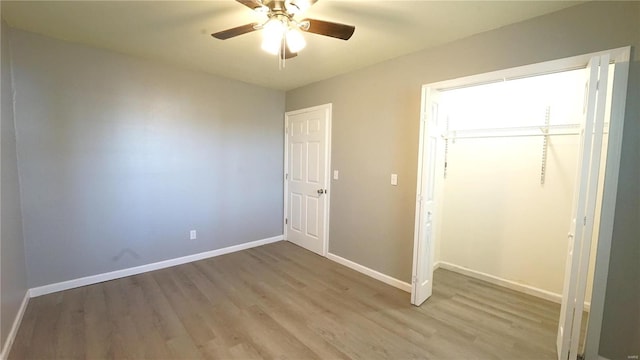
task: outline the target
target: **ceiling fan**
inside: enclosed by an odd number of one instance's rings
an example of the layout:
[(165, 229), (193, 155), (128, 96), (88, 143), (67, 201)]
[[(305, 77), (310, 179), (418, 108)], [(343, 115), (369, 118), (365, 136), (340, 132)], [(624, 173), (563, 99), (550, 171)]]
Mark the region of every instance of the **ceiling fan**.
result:
[(262, 49), (274, 55), (278, 55), (283, 60), (297, 56), (298, 52), (304, 48), (306, 44), (302, 32), (307, 32), (331, 37), (344, 40), (348, 40), (353, 34), (355, 30), (354, 26), (314, 19), (295, 20), (295, 16), (303, 12), (319, 0), (235, 0), (255, 11), (267, 15), (267, 20), (263, 23), (252, 23), (236, 27), (211, 34), (214, 38), (224, 40), (258, 30), (263, 30)]

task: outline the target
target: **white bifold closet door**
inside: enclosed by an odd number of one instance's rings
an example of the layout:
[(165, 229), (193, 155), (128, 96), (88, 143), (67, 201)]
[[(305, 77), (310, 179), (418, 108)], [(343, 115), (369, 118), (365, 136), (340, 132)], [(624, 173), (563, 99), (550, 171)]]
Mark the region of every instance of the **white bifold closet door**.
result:
[(570, 227), (561, 312), (557, 337), (557, 351), (559, 360), (576, 359), (578, 354), (581, 322), (584, 305), (587, 276), (593, 232), (604, 128), (605, 109), (609, 62), (609, 55), (593, 57), (588, 64), (585, 88), (585, 99), (580, 128), (580, 149), (573, 205), (572, 217)]
[(440, 104), (440, 93), (432, 89), (422, 91), (424, 108), (422, 112), (421, 131), (424, 135), (419, 154), (420, 159), (419, 164), (422, 184), (418, 184), (418, 194), (419, 200), (416, 207), (416, 229), (415, 234), (420, 238), (414, 241), (414, 251), (412, 285), (412, 304), (419, 306), (432, 295), (433, 282), (434, 248), (435, 233), (437, 224), (436, 219), (441, 215), (438, 206), (441, 201), (438, 197), (442, 195), (442, 181), (441, 172), (444, 167), (444, 142), (442, 138), (442, 114), (439, 108)]

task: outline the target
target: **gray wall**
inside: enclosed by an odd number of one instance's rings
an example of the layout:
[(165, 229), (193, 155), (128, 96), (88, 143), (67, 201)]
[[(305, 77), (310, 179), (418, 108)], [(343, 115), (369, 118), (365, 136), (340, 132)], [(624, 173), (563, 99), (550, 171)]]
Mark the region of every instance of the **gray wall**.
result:
[[(111, 52), (60, 41), (13, 29), (11, 46), (16, 94), (15, 112), (29, 288), (145, 264), (272, 237), (282, 234), (282, 197), (284, 92), (264, 88), (197, 72), (188, 71)], [(190, 229), (198, 230), (198, 240), (189, 240)]]
[[(601, 353), (609, 359), (627, 359), (633, 355), (640, 356), (640, 60), (640, 43), (636, 40), (635, 47), (636, 62), (630, 68), (625, 127), (624, 128), (620, 175), (614, 225), (613, 241), (611, 250), (608, 281), (605, 297), (604, 320), (601, 335)], [(640, 2), (638, 8), (637, 32), (640, 33)]]
[[(481, 34), (438, 47), (395, 59), (367, 68), (287, 92), (286, 111), (333, 102), (332, 167), (340, 171), (340, 179), (332, 182), (330, 252), (394, 277), (409, 282), (411, 273), (418, 146), (420, 88), (423, 84), (629, 45), (640, 47), (640, 2), (592, 2), (555, 13)], [(626, 113), (623, 152), (610, 271), (600, 353), (612, 359), (640, 352), (638, 331), (639, 277), (638, 252), (639, 231), (638, 190), (640, 186), (638, 148), (640, 65), (638, 52), (634, 51)], [(395, 188), (388, 183), (390, 173), (399, 173), (399, 184)]]
[(0, 350), (4, 347), (6, 340), (23, 299), (27, 291), (27, 277), (22, 227), (20, 200), (20, 190), (17, 165), (12, 88), (9, 49), (9, 28), (3, 20), (0, 37), (1, 39), (1, 113), (0, 142), (1, 146), (0, 175), (0, 201), (1, 205), (0, 244)]

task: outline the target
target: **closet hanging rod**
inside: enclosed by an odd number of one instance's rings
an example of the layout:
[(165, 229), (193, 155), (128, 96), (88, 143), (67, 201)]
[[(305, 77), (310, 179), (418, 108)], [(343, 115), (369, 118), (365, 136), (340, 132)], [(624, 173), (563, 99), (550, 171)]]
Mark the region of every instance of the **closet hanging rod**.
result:
[(517, 127), (503, 127), (485, 128), (465, 129), (453, 130), (449, 130), (450, 133), (477, 133), (484, 132), (509, 131), (542, 131), (554, 129), (576, 129), (580, 127), (580, 124), (572, 123), (574, 124), (559, 124), (546, 126), (546, 125), (521, 126)]
[[(498, 134), (476, 135), (470, 135), (442, 136), (445, 140), (468, 139), (491, 138), (503, 138), (507, 137), (511, 138), (522, 137), (531, 137), (554, 136), (558, 136), (579, 135), (579, 132), (571, 132), (569, 133), (552, 133), (546, 134), (542, 133), (538, 134)], [(603, 134), (608, 134), (608, 131), (604, 131)]]
[[(513, 127), (487, 128), (448, 130), (441, 138), (455, 140), (461, 138), (484, 138), (507, 137), (551, 136), (566, 135), (579, 135), (580, 124), (573, 123), (573, 124), (542, 125)], [(605, 135), (608, 130), (608, 123), (605, 123)]]
[[(544, 125), (513, 127), (491, 128), (469, 129), (464, 129), (449, 131), (444, 135), (444, 139), (450, 139), (454, 140), (460, 138), (482, 138), (505, 137), (541, 136), (546, 136), (562, 134), (570, 135), (571, 134), (578, 133), (579, 124), (560, 124), (558, 125)], [(567, 130), (572, 132), (570, 134), (566, 134)], [(561, 129), (561, 132), (556, 131)], [(556, 130), (552, 132), (551, 130)]]
[(448, 139), (452, 140), (459, 139), (485, 138), (499, 138), (508, 137), (512, 138), (519, 137), (530, 137), (553, 136), (560, 136), (575, 135), (579, 135), (579, 132), (572, 132), (570, 133), (552, 133), (546, 134), (542, 133), (538, 134), (498, 134), (476, 135), (464, 135), (448, 136), (450, 137), (444, 136), (444, 139)]

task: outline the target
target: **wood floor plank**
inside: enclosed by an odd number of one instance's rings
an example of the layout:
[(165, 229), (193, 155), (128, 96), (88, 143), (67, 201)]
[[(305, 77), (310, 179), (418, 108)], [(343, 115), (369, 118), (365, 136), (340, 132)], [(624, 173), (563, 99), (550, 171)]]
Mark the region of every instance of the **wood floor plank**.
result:
[[(86, 287), (86, 294), (84, 306), (84, 310), (85, 346), (87, 358), (112, 358), (114, 355), (112, 351), (112, 330), (110, 326), (104, 326), (110, 322), (107, 308), (107, 304), (104, 292), (104, 285), (101, 283)], [(33, 343), (33, 348), (38, 348), (37, 343)]]
[(56, 293), (40, 302), (41, 308), (38, 315), (38, 319), (31, 339), (31, 343), (39, 344), (38, 347), (26, 349), (27, 357), (37, 357), (41, 354), (50, 354), (54, 358), (59, 351), (56, 347), (57, 339), (51, 334), (58, 334), (57, 329), (58, 321), (61, 316), (62, 308), (61, 302), (63, 295), (62, 293)]
[(86, 357), (85, 350), (84, 311), (84, 300), (86, 292), (86, 288), (77, 288), (63, 293), (61, 315), (56, 329), (58, 333), (56, 345), (56, 358), (82, 359)]
[(559, 305), (442, 269), (435, 271), (433, 296), (420, 307), (411, 306), (408, 294), (287, 242), (279, 242), (218, 257), (31, 299), (8, 359), (329, 359), (554, 359)]

